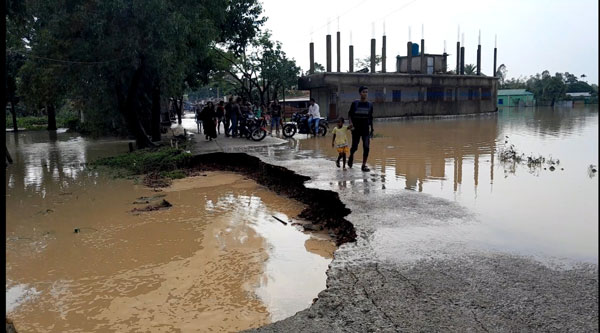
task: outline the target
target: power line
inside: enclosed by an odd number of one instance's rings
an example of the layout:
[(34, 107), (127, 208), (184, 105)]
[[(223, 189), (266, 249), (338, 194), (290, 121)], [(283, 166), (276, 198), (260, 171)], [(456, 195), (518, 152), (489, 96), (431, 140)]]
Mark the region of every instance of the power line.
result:
[(384, 16), (379, 19), (380, 20), (382, 20), (399, 11), (400, 10), (405, 8), (418, 0), (413, 0), (409, 2), (394, 10), (390, 12)]
[[(367, 2), (366, 0), (362, 0), (364, 1), (359, 1), (359, 3), (353, 7), (352, 7), (343, 13), (337, 16), (338, 19), (343, 16), (347, 14), (351, 11), (357, 8)], [(311, 37), (313, 35), (315, 31), (318, 31), (322, 29), (328, 25), (331, 21), (332, 20), (328, 20), (325, 24), (310, 32)]]

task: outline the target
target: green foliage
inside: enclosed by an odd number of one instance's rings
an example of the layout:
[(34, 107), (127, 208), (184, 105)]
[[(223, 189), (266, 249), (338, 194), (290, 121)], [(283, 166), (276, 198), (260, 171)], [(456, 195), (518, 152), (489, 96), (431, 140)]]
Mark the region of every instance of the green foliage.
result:
[[(17, 128), (23, 128), (27, 130), (42, 130), (46, 129), (47, 125), (47, 117), (26, 116), (28, 117), (17, 117)], [(12, 117), (6, 117), (6, 128), (12, 128), (13, 126)]]
[(325, 72), (325, 68), (322, 64), (315, 62), (314, 64), (314, 68), (315, 72)]
[(164, 171), (159, 174), (162, 178), (179, 179), (181, 179), (187, 177), (186, 173), (184, 171), (180, 170), (175, 170), (171, 171)]
[[(156, 149), (144, 149), (117, 156), (98, 159), (89, 164), (93, 166), (105, 166), (110, 168), (127, 170), (130, 174), (135, 175), (157, 172), (171, 172), (188, 166), (192, 155), (180, 149), (167, 147)], [(179, 173), (169, 173), (173, 176), (179, 175)]]
[[(23, 128), (27, 130), (45, 130), (47, 127), (48, 118), (44, 116), (24, 116), (20, 117), (17, 117), (17, 128)], [(70, 130), (77, 130), (79, 123), (79, 119), (76, 114), (68, 113), (59, 113), (56, 118), (57, 123), (57, 127), (62, 128), (66, 128)], [(12, 128), (13, 126), (12, 117), (6, 117), (6, 128)]]
[[(124, 121), (137, 137), (145, 137), (139, 126), (149, 127), (153, 93), (159, 91), (162, 96), (182, 96), (187, 89), (206, 83), (219, 65), (213, 48), (218, 44), (235, 52), (244, 48), (267, 18), (258, 18), (262, 12), (261, 4), (256, 0), (158, 0), (138, 1), (116, 0), (58, 0), (54, 1), (28, 1), (24, 6), (14, 5), (19, 2), (9, 1), (9, 7), (21, 15), (16, 15), (7, 37), (10, 54), (21, 54), (25, 60), (21, 65), (14, 61), (17, 77), (14, 81), (20, 96), (30, 109), (39, 109), (47, 105), (55, 105), (58, 110), (64, 102), (77, 101), (77, 111), (84, 111), (86, 121), (80, 126), (94, 132), (123, 130)], [(25, 39), (28, 46), (21, 45)]]
[(473, 64), (467, 64), (466, 66), (465, 64), (464, 73), (467, 75), (475, 75), (477, 70), (477, 66)]
[[(368, 68), (370, 71), (371, 62), (371, 58), (372, 57), (368, 56), (362, 59), (357, 59), (355, 63), (355, 69), (359, 70), (364, 68)], [(381, 63), (382, 59), (380, 55), (376, 55), (375, 59), (375, 63), (376, 67)]]
[(237, 86), (237, 91), (239, 95), (243, 95), (249, 100), (260, 99), (260, 102), (266, 104), (269, 100), (277, 98), (278, 92), (284, 90), (293, 89), (296, 85), (300, 70), (294, 59), (289, 59), (282, 49), (280, 42), (271, 40), (271, 33), (267, 31), (257, 34), (242, 54), (237, 55), (231, 52), (217, 51), (223, 61), (223, 70), (230, 83), (235, 82)]

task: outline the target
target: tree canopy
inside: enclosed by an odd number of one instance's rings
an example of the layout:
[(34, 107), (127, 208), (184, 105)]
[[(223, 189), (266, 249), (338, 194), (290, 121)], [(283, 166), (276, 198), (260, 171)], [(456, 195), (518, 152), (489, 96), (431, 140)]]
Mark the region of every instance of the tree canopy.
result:
[[(29, 105), (56, 105), (68, 98), (82, 101), (84, 110), (109, 115), (111, 110), (118, 110), (129, 129), (135, 136), (139, 146), (151, 145), (146, 132), (152, 132), (154, 138), (160, 114), (160, 101), (168, 97), (181, 97), (186, 89), (206, 83), (219, 64), (215, 46), (219, 45), (235, 54), (243, 50), (259, 31), (266, 18), (261, 18), (262, 8), (258, 0), (209, 0), (203, 1), (181, 0), (148, 0), (140, 1), (118, 0), (58, 0), (54, 1), (26, 0), (13, 17), (20, 22), (19, 28), (8, 31), (12, 39), (26, 41), (24, 48), (9, 46), (8, 53), (21, 55), (26, 59), (19, 69), (18, 92)], [(98, 117), (114, 124), (114, 119)]]

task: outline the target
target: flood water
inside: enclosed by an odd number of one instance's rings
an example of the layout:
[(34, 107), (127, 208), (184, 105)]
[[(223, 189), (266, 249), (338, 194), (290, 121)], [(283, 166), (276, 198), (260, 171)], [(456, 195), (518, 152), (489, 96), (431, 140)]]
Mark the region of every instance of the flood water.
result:
[[(375, 137), (372, 141), (369, 158), (370, 173), (364, 175), (359, 171), (362, 158), (362, 145), (355, 157), (356, 167), (347, 171), (337, 170), (333, 161), (338, 155), (331, 145), (332, 135), (319, 138), (308, 138), (304, 135), (297, 135), (287, 148), (269, 152), (278, 158), (326, 157), (332, 164), (323, 167), (323, 172), (337, 171), (338, 183), (322, 184), (336, 191), (354, 187), (368, 195), (369, 191), (403, 190), (416, 191), (455, 201), (476, 214), (478, 223), (453, 229), (450, 235), (447, 229), (434, 230), (425, 228), (402, 231), (394, 242), (416, 242), (437, 237), (451, 241), (466, 241), (479, 248), (504, 251), (533, 256), (548, 256), (579, 261), (598, 262), (598, 176), (588, 169), (591, 164), (598, 165), (598, 106), (581, 108), (520, 108), (502, 109), (496, 114), (471, 117), (401, 120), (375, 123)], [(559, 160), (553, 172), (548, 163), (530, 168), (526, 164), (502, 163), (498, 157), (498, 151), (511, 145), (520, 153)]]
[[(7, 316), (14, 321), (18, 330), (24, 332), (150, 331), (155, 332), (191, 331), (237, 331), (266, 324), (289, 316), (309, 306), (318, 293), (325, 288), (326, 272), (336, 246), (326, 235), (305, 234), (289, 223), (286, 227), (271, 216), (276, 216), (285, 221), (295, 218), (303, 208), (302, 204), (279, 196), (241, 175), (216, 171), (177, 181), (159, 193), (126, 179), (114, 179), (106, 174), (85, 168), (82, 164), (98, 158), (127, 151), (127, 140), (89, 140), (70, 133), (49, 134), (44, 131), (6, 134), (7, 145), (15, 163), (7, 168), (6, 189), (7, 222), (6, 261)], [(164, 199), (174, 205), (168, 209), (150, 212), (131, 212), (135, 209), (146, 205), (133, 203), (139, 197), (157, 197), (158, 201)]]

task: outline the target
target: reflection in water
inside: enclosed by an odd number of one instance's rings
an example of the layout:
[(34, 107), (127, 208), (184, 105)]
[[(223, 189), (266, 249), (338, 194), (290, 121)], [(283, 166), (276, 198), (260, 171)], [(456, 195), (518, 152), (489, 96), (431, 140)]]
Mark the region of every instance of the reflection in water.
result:
[[(309, 306), (313, 298), (325, 288), (326, 270), (331, 259), (332, 243), (328, 238), (317, 238), (275, 221), (271, 216), (276, 215), (286, 220), (297, 215), (303, 207), (297, 202), (281, 197), (236, 174), (216, 173), (177, 181), (162, 193), (173, 206), (167, 210), (137, 214), (130, 214), (136, 198), (158, 195), (149, 189), (133, 185), (131, 181), (110, 179), (84, 168), (89, 160), (127, 150), (127, 141), (109, 140), (92, 141), (67, 133), (58, 133), (54, 141), (49, 141), (46, 132), (25, 132), (16, 137), (7, 134), (8, 147), (16, 162), (7, 169), (7, 215), (6, 234), (7, 303), (18, 330), (27, 332), (72, 331), (188, 331), (192, 330), (237, 331), (265, 324), (275, 319), (281, 319)], [(288, 288), (293, 283), (299, 288)]]
[[(298, 153), (284, 146), (274, 154), (282, 159), (304, 159), (308, 157), (325, 157), (322, 178), (333, 177), (331, 188), (337, 191), (356, 191), (363, 193), (378, 191), (414, 190), (457, 202), (476, 213), (482, 225), (473, 234), (480, 246), (534, 255), (541, 254), (597, 262), (598, 228), (598, 178), (589, 171), (590, 164), (598, 165), (598, 106), (581, 108), (512, 108), (499, 111), (497, 115), (435, 119), (418, 119), (375, 123), (376, 136), (371, 142), (369, 162), (372, 171), (367, 176), (357, 169), (337, 173), (333, 162), (338, 154), (330, 147), (331, 137), (306, 139), (301, 136), (297, 137), (300, 147)], [(524, 156), (542, 156), (561, 161), (552, 172), (548, 163), (531, 168), (525, 163), (498, 163), (498, 151), (511, 144)], [(356, 157), (358, 166), (362, 153), (360, 146)], [(434, 231), (425, 229), (423, 237)]]

